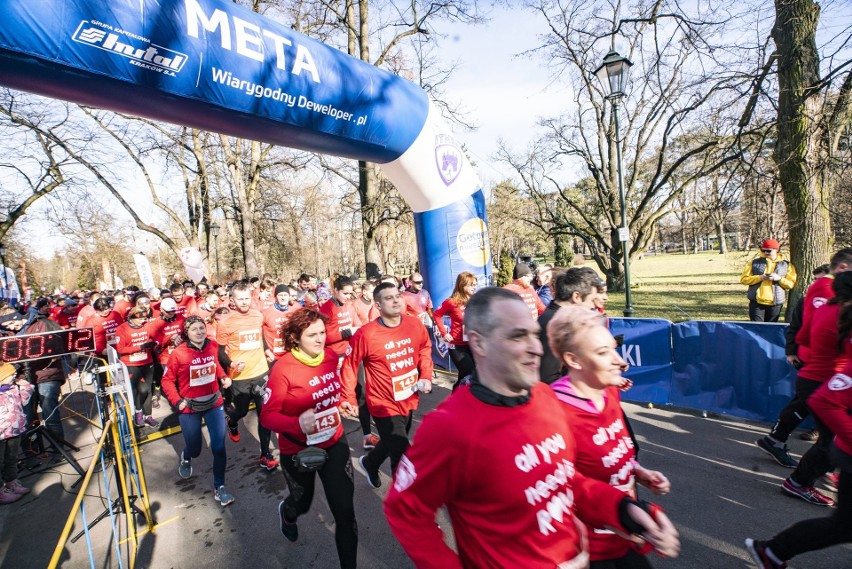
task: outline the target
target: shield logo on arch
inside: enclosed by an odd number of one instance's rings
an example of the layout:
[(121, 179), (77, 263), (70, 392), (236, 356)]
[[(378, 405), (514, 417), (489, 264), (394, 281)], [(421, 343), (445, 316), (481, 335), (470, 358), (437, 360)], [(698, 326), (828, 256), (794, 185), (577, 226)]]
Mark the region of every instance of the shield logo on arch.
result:
[(463, 163), (463, 157), (461, 149), (453, 137), (449, 135), (442, 134), (436, 136), (435, 147), (435, 153), (436, 163), (440, 176), (444, 183), (448, 186), (456, 180), (460, 173)]

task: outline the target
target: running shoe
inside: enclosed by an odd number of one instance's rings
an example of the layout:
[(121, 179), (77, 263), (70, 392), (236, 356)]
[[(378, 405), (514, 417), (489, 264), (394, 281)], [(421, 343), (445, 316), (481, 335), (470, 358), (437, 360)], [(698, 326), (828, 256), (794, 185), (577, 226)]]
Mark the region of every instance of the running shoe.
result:
[(4, 488), (0, 488), (0, 504), (7, 504), (15, 502), (21, 499), (24, 495), (13, 492), (11, 489)]
[(268, 471), (273, 471), (279, 465), (279, 461), (274, 458), (271, 453), (269, 453), (260, 457), (259, 462), (260, 466)]
[(11, 492), (18, 495), (24, 495), (30, 493), (30, 489), (21, 485), (18, 479), (13, 480), (13, 481), (6, 483), (5, 488), (6, 492)]
[(155, 419), (151, 416), (147, 416), (146, 418), (145, 416), (144, 423), (148, 426), (154, 428), (159, 427), (160, 423)]
[(751, 556), (757, 565), (759, 569), (784, 569), (788, 567), (787, 562), (777, 563), (767, 555), (767, 550), (766, 543), (747, 538), (745, 541), (745, 545)]
[(230, 420), (227, 420), (228, 435), (230, 439), (234, 442), (239, 442), (241, 437), (240, 438), (239, 426), (238, 424), (232, 426)]
[(809, 430), (811, 431), (806, 431), (800, 434), (800, 439), (811, 442), (815, 442), (818, 439), (819, 435), (817, 430)]
[(759, 448), (771, 456), (782, 466), (793, 469), (797, 467), (797, 461), (789, 455), (787, 445), (785, 444), (781, 447), (777, 447), (768, 437), (764, 437), (757, 440), (756, 443)]
[(783, 490), (789, 494), (800, 498), (810, 503), (821, 506), (834, 506), (834, 501), (817, 490), (816, 488), (808, 486), (796, 486), (789, 477), (787, 478), (782, 485)]
[(279, 504), (279, 522), (282, 535), (291, 542), (296, 542), (298, 538), (298, 526), (296, 522), (286, 522), (284, 511), (285, 507), (285, 501), (281, 501)]
[(179, 475), (182, 479), (189, 479), (192, 475), (192, 468), (191, 461), (183, 459), (183, 455), (181, 454), (178, 471)]
[(824, 477), (826, 482), (828, 486), (836, 492), (838, 490), (839, 480), (840, 476), (839, 473), (833, 472), (829, 472)]
[(370, 486), (377, 489), (381, 487), (381, 481), (380, 476), (378, 470), (372, 472), (365, 466), (364, 461), (367, 455), (364, 455), (359, 458), (359, 464), (367, 479)]
[(145, 425), (143, 413), (141, 411), (134, 413), (134, 423), (136, 427), (141, 428)]
[(364, 435), (363, 440), (363, 449), (368, 451), (374, 449), (376, 445), (380, 440), (378, 436), (371, 433), (367, 435)]
[(218, 501), (223, 507), (227, 506), (235, 501), (235, 497), (226, 490), (224, 485), (223, 485), (214, 490), (214, 499)]

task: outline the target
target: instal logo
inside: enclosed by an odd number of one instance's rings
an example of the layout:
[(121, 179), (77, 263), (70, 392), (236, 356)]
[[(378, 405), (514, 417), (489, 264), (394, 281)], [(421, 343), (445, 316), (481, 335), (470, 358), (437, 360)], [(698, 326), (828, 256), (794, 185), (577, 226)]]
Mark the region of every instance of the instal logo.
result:
[(167, 75), (174, 76), (181, 71), (187, 59), (185, 54), (151, 43), (148, 39), (137, 35), (94, 20), (82, 20), (72, 37), (75, 42), (109, 52), (128, 59), (130, 64)]

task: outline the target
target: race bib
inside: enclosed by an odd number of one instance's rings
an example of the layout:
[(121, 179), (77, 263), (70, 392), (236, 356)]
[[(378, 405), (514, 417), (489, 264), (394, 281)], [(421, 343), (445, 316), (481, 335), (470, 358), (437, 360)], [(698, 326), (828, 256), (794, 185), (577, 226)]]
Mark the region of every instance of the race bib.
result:
[(313, 445), (320, 444), (332, 438), (340, 424), (341, 420), (338, 408), (336, 406), (326, 410), (315, 414), (315, 422), (314, 431), (307, 434), (307, 445)]
[(110, 332), (106, 333), (106, 341), (107, 345), (116, 345), (117, 343), (117, 339), (114, 333), (108, 333)]
[(275, 338), (273, 341), (273, 353), (284, 353), (285, 351), (283, 339), (279, 338)]
[(401, 376), (392, 377), (394, 396), (394, 401), (402, 401), (407, 399), (417, 392), (418, 370), (413, 370), (410, 372)]
[(249, 351), (261, 348), (261, 336), (260, 331), (254, 330), (256, 331), (239, 331), (239, 342), (238, 349), (241, 351)]
[(215, 381), (215, 362), (209, 362), (209, 363), (197, 365), (190, 365), (189, 371), (190, 387), (194, 387), (209, 384)]
[(138, 362), (146, 360), (148, 356), (147, 352), (138, 352), (129, 355), (128, 360), (131, 362)]

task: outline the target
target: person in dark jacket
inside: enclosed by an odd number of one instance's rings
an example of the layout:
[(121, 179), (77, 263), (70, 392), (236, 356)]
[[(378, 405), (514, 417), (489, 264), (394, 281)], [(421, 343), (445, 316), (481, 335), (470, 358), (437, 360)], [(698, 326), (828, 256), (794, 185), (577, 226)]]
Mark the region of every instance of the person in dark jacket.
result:
[(597, 295), (604, 285), (599, 276), (590, 267), (574, 267), (562, 272), (558, 272), (553, 283), (554, 298), (545, 311), (538, 317), (538, 322), (541, 327), (540, 336), (544, 352), (540, 364), (539, 373), (542, 382), (549, 384), (564, 376), (563, 367), (559, 360), (551, 353), (547, 333), (547, 325), (561, 307), (571, 305), (585, 306), (591, 310), (595, 309), (594, 301)]

